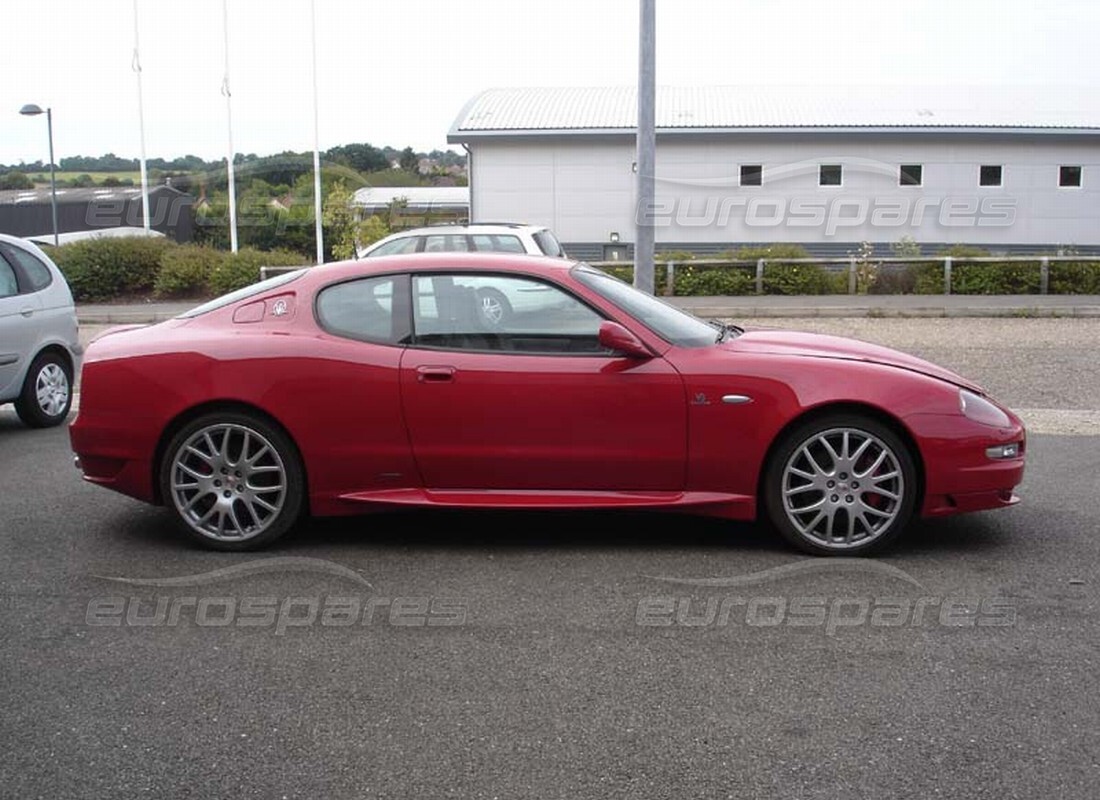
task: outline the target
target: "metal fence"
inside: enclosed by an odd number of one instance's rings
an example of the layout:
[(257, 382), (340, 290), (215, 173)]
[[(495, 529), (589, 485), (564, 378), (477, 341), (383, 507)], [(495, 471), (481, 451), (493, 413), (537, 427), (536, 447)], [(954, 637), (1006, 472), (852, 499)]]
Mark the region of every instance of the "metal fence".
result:
[[(877, 271), (900, 272), (924, 264), (940, 265), (942, 272), (942, 290), (945, 295), (952, 294), (953, 272), (958, 266), (970, 264), (1020, 264), (1037, 266), (1039, 273), (1039, 294), (1048, 294), (1050, 289), (1051, 264), (1063, 263), (1100, 264), (1100, 256), (1044, 256), (1038, 257), (1016, 256), (960, 257), (947, 256), (931, 257), (917, 256), (913, 257), (884, 257), (862, 258), (856, 257), (759, 259), (754, 261), (722, 259), (656, 260), (654, 266), (665, 273), (663, 287), (654, 287), (666, 296), (674, 296), (678, 270), (699, 267), (721, 270), (740, 270), (750, 272), (754, 280), (755, 295), (765, 295), (767, 270), (769, 266), (813, 265), (834, 274), (847, 273), (847, 293), (856, 294), (860, 289), (861, 271), (871, 268)], [(588, 262), (597, 268), (634, 269), (631, 261)], [(260, 267), (261, 280), (301, 267)]]
[[(1028, 264), (1037, 266), (1039, 273), (1039, 294), (1048, 294), (1050, 287), (1050, 268), (1052, 263), (1100, 263), (1098, 256), (999, 256), (965, 257), (942, 256), (932, 257), (878, 257), (862, 258), (850, 256), (827, 258), (764, 258), (753, 261), (722, 259), (703, 259), (656, 261), (655, 266), (665, 268), (664, 294), (669, 297), (675, 294), (677, 270), (682, 268), (703, 267), (718, 269), (736, 269), (752, 271), (756, 295), (765, 294), (766, 271), (769, 265), (815, 265), (835, 274), (847, 272), (847, 293), (854, 294), (858, 293), (860, 272), (868, 268), (900, 271), (923, 264), (939, 264), (942, 270), (942, 292), (948, 295), (952, 293), (953, 270), (963, 264)], [(633, 264), (628, 261), (589, 262), (598, 268), (633, 268)]]

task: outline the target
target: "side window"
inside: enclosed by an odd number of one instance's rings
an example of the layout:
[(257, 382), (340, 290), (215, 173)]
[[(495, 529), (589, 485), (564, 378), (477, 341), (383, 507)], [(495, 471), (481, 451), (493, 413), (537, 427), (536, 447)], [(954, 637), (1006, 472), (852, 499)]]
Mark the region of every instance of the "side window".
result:
[(555, 236), (548, 230), (534, 232), (533, 236), (539, 248), (545, 255), (553, 257), (564, 257), (564, 252)]
[(467, 240), (465, 235), (449, 235), (430, 235), (425, 238), (424, 252), (464, 252), (469, 249)]
[(476, 234), (471, 237), (476, 251), (524, 253), (525, 249), (518, 237), (510, 235), (482, 234)]
[(530, 278), (506, 275), (480, 274), (434, 274), (413, 276), (414, 342), (421, 346), (534, 354), (606, 354), (598, 342), (598, 332), (602, 319), (595, 311), (558, 287)]
[(30, 285), (29, 291), (38, 291), (47, 287), (52, 281), (52, 276), (48, 267), (32, 254), (18, 247), (4, 246), (3, 253), (6, 258), (18, 265), (22, 270)]
[(392, 241), (381, 246), (369, 253), (367, 257), (378, 257), (391, 255), (406, 254), (415, 252), (421, 237), (411, 236)]
[[(395, 292), (399, 281), (392, 276), (356, 280), (327, 287), (318, 294), (316, 305), (317, 318), (322, 328), (335, 335), (374, 342), (394, 343), (405, 337), (400, 329), (408, 325), (402, 321), (404, 315), (398, 313), (395, 318)], [(401, 307), (399, 300), (396, 307)]]
[(18, 294), (18, 283), (13, 268), (0, 256), (0, 298), (10, 297)]

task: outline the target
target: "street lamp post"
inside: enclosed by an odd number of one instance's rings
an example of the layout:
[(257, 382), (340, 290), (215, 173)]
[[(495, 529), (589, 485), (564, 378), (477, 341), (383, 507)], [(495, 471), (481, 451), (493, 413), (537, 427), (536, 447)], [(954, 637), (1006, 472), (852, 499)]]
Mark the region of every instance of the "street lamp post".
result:
[(53, 139), (52, 130), (52, 108), (48, 108), (43, 112), (42, 108), (34, 104), (26, 104), (20, 110), (20, 114), (34, 117), (46, 112), (48, 127), (51, 194), (52, 221), (54, 242), (55, 247), (59, 245), (58, 211), (57, 202)]

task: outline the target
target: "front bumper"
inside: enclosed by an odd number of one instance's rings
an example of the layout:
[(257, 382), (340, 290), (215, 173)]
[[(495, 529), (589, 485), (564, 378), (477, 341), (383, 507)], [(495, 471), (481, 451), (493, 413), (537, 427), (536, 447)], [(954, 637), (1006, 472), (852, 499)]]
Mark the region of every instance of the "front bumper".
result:
[[(1021, 421), (1010, 413), (1010, 426), (995, 428), (979, 424), (960, 416), (939, 417), (930, 425), (934, 430), (925, 430), (920, 434), (921, 448), (925, 464), (925, 492), (920, 515), (927, 517), (939, 517), (968, 512), (1009, 507), (1021, 501), (1014, 491), (1024, 478), (1026, 453), (1026, 432)], [(1012, 458), (991, 458), (987, 450), (1011, 443), (1019, 443), (1019, 454)]]

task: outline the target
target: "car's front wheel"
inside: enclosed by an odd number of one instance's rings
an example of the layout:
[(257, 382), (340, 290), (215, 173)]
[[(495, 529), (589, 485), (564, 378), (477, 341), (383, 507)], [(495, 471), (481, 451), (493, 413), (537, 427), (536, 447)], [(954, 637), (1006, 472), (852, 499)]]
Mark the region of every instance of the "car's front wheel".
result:
[(72, 403), (72, 389), (73, 369), (65, 358), (54, 352), (45, 352), (36, 358), (28, 371), (21, 394), (15, 404), (17, 414), (26, 425), (37, 428), (51, 427), (61, 424), (68, 416)]
[(869, 417), (849, 414), (833, 414), (796, 427), (784, 437), (767, 466), (764, 484), (764, 504), (771, 522), (785, 538), (801, 550), (818, 555), (863, 555), (882, 547), (902, 533), (914, 513), (918, 490), (917, 469), (908, 447), (891, 428)]
[(179, 526), (193, 538), (210, 548), (221, 550), (249, 550), (269, 544), (284, 534), (297, 522), (304, 506), (305, 484), (304, 473), (298, 452), (286, 434), (258, 416), (238, 413), (212, 413), (194, 420), (177, 432), (165, 450), (160, 471), (161, 493), (167, 507), (172, 511)]

